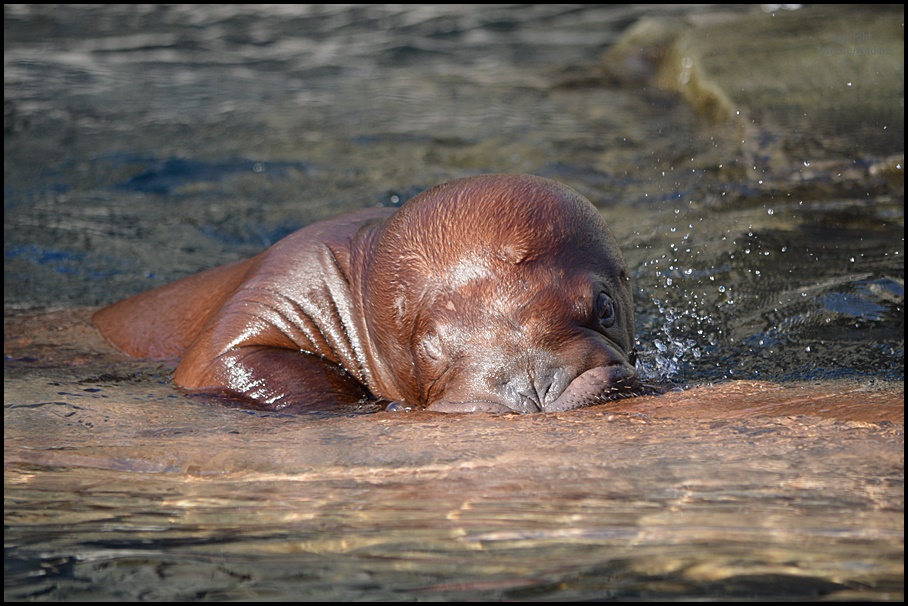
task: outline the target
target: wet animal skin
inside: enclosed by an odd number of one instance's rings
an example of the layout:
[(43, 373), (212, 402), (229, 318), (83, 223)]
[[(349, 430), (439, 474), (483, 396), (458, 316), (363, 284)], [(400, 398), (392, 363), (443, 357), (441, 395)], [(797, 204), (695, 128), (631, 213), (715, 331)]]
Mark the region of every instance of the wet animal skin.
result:
[(567, 410), (634, 393), (638, 389), (635, 368), (633, 308), (629, 275), (617, 243), (598, 210), (578, 192), (557, 182), (529, 175), (499, 174), (463, 178), (428, 189), (398, 209), (372, 208), (306, 226), (251, 259), (215, 268), (102, 308), (92, 319), (110, 343), (133, 357), (181, 359), (172, 379), (184, 389), (225, 395), (260, 409), (294, 412), (338, 409), (374, 399), (394, 409), (412, 408), (451, 412), (527, 412)]

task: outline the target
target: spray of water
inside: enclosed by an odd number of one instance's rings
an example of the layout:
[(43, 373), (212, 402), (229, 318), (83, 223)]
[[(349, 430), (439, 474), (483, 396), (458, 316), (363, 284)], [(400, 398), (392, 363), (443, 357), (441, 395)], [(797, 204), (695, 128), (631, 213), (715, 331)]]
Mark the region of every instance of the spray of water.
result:
[(702, 356), (704, 343), (688, 335), (692, 334), (705, 335), (702, 324), (709, 323), (709, 318), (698, 315), (695, 309), (687, 308), (681, 309), (656, 300), (654, 302), (663, 321), (653, 334), (644, 339), (638, 338), (637, 346), (638, 354), (637, 370), (643, 380), (660, 383), (671, 382), (680, 378), (683, 368)]

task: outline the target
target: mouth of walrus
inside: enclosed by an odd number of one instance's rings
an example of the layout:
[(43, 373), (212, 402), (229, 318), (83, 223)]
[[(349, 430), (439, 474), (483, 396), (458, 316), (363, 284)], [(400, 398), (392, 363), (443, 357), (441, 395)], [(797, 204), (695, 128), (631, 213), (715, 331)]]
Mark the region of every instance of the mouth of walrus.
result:
[(594, 367), (577, 376), (557, 398), (548, 402), (541, 402), (526, 396), (518, 396), (504, 401), (461, 401), (438, 400), (428, 406), (427, 410), (438, 412), (455, 413), (483, 412), (494, 413), (513, 413), (558, 412), (594, 405), (611, 400), (639, 395), (643, 386), (639, 383), (634, 368), (626, 364), (617, 364), (608, 366)]

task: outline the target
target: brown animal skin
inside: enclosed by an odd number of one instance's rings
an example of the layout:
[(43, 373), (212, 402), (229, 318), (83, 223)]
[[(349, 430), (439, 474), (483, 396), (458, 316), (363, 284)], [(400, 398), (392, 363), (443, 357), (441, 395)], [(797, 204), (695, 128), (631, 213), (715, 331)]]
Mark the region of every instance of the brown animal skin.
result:
[(290, 235), (252, 259), (208, 270), (103, 308), (92, 319), (109, 342), (133, 357), (181, 359), (172, 379), (183, 388), (239, 398), (255, 408), (287, 411), (336, 410), (373, 399), (392, 404), (391, 408), (421, 408), (449, 412), (524, 412), (565, 410), (635, 393), (639, 388), (635, 375), (634, 322), (630, 279), (621, 252), (600, 213), (576, 191), (553, 181), (529, 175), (483, 175), (449, 182), (423, 192), (398, 209), (373, 208), (310, 225)]

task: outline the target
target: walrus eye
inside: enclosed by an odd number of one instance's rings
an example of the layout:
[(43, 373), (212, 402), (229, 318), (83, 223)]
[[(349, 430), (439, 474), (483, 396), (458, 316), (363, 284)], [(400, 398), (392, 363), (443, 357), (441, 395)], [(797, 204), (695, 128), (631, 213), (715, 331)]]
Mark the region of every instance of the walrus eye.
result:
[(596, 310), (599, 321), (602, 327), (607, 328), (613, 327), (617, 320), (614, 302), (610, 296), (603, 292), (600, 292), (597, 299), (596, 306)]
[(444, 350), (437, 332), (431, 331), (424, 336), (421, 343), (424, 354), (430, 359), (434, 361), (440, 361), (444, 356)]

